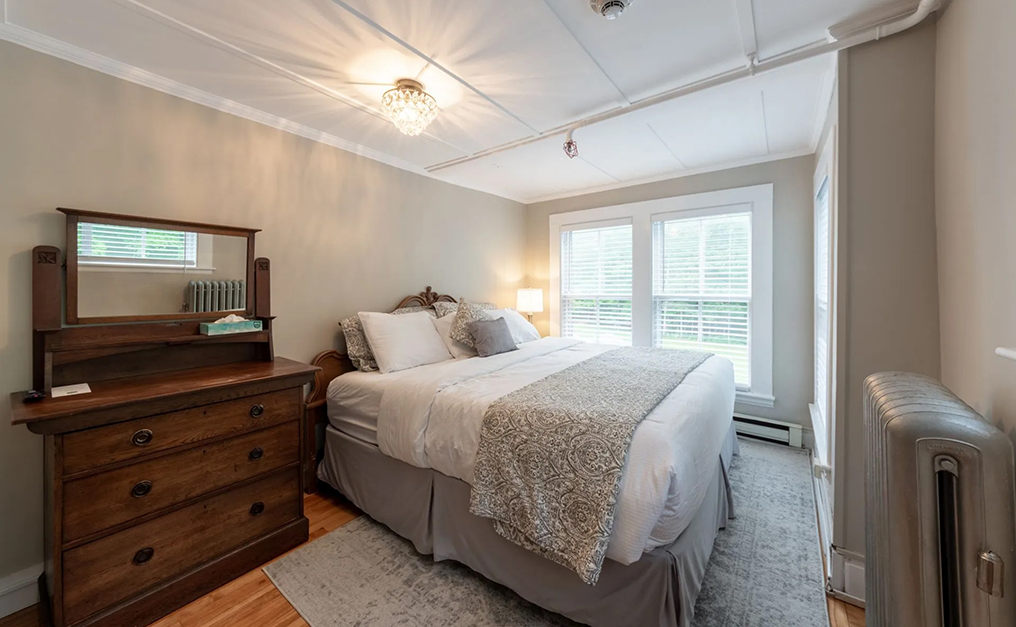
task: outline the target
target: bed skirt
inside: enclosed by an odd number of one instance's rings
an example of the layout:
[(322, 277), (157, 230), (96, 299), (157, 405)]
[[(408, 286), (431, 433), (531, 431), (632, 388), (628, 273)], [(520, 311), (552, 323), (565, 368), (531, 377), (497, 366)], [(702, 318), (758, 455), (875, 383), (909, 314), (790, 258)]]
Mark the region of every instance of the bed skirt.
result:
[(673, 544), (644, 553), (640, 560), (628, 566), (606, 559), (597, 585), (587, 586), (572, 571), (512, 543), (497, 534), (490, 520), (469, 514), (470, 487), (464, 482), (429, 469), (417, 468), (383, 454), (378, 447), (327, 426), (325, 449), (318, 477), (341, 492), (361, 510), (413, 543), (419, 552), (432, 555), (436, 561), (454, 560), (509, 588), (532, 603), (594, 627), (640, 626), (689, 627), (716, 535), (735, 514), (727, 472), (738, 445), (732, 426), (724, 443), (711, 487), (690, 525)]

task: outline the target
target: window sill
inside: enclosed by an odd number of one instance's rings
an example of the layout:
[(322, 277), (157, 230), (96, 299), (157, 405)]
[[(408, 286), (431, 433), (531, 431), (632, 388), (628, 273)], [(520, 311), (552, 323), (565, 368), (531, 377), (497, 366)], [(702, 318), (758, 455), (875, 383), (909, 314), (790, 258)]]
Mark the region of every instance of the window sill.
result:
[(215, 272), (215, 267), (200, 267), (168, 266), (137, 263), (111, 263), (79, 262), (79, 270), (85, 272), (120, 272), (166, 274), (211, 274)]
[(776, 398), (770, 395), (757, 394), (747, 391), (738, 390), (736, 393), (736, 402), (740, 404), (768, 408), (774, 408)]

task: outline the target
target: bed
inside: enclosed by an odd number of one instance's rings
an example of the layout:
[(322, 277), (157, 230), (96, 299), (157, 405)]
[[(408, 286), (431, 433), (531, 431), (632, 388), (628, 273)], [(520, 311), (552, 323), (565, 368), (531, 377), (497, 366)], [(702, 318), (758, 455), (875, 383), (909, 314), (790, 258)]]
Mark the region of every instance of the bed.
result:
[[(588, 585), (567, 568), (499, 536), (490, 520), (470, 514), (470, 497), (477, 446), (485, 408), (504, 395), (610, 350), (606, 347), (560, 338), (546, 338), (520, 345), (517, 351), (488, 357), (455, 359), (387, 374), (357, 371), (345, 356), (333, 350), (320, 354), (314, 363), (323, 368), (308, 397), (309, 414), (324, 426), (324, 445), (315, 477), (341, 492), (365, 512), (414, 544), (421, 553), (458, 561), (534, 603), (579, 622), (594, 625), (689, 625), (716, 534), (734, 514), (727, 473), (737, 446), (732, 420), (734, 390), (732, 365), (721, 357), (710, 357), (693, 369), (636, 427), (621, 477), (612, 530), (596, 585)], [(396, 309), (455, 300), (428, 290), (403, 300)]]

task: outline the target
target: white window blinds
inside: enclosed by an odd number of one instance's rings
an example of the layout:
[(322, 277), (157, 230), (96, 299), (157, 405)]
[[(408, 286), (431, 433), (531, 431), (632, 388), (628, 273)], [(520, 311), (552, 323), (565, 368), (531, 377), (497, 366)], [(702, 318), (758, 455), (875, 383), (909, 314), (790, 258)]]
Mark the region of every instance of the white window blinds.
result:
[(89, 262), (158, 265), (174, 267), (186, 267), (195, 266), (197, 262), (197, 234), (188, 232), (96, 223), (78, 223), (78, 261)]
[(632, 225), (628, 223), (561, 231), (561, 335), (596, 343), (622, 345), (632, 345)]
[(752, 386), (750, 365), (751, 257), (752, 228), (750, 211), (701, 217), (655, 221), (653, 225), (653, 345), (657, 347), (709, 351), (733, 361), (737, 386), (748, 389)]
[(815, 269), (815, 301), (814, 306), (815, 342), (815, 407), (824, 426), (828, 417), (830, 364), (829, 362), (830, 326), (829, 308), (830, 298), (830, 220), (829, 177), (822, 182), (815, 204)]

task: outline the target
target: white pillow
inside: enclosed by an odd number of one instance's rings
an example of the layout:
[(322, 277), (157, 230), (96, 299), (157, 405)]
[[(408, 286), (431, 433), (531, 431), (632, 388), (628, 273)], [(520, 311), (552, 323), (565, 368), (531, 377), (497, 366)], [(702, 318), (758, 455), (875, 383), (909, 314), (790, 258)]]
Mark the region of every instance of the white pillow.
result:
[(467, 357), (473, 357), (478, 355), (477, 351), (463, 343), (451, 338), (450, 334), (455, 318), (455, 313), (451, 313), (440, 318), (432, 319), (433, 324), (444, 342), (447, 349), (454, 358)]
[(432, 323), (433, 316), (424, 312), (396, 315), (372, 312), (359, 312), (363, 330), (381, 372), (385, 374), (450, 359), (451, 355), (446, 347), (444, 342)]
[(516, 344), (520, 344), (541, 339), (539, 332), (528, 320), (515, 310), (510, 308), (506, 308), (488, 312), (495, 318), (504, 318), (508, 325), (509, 329)]

